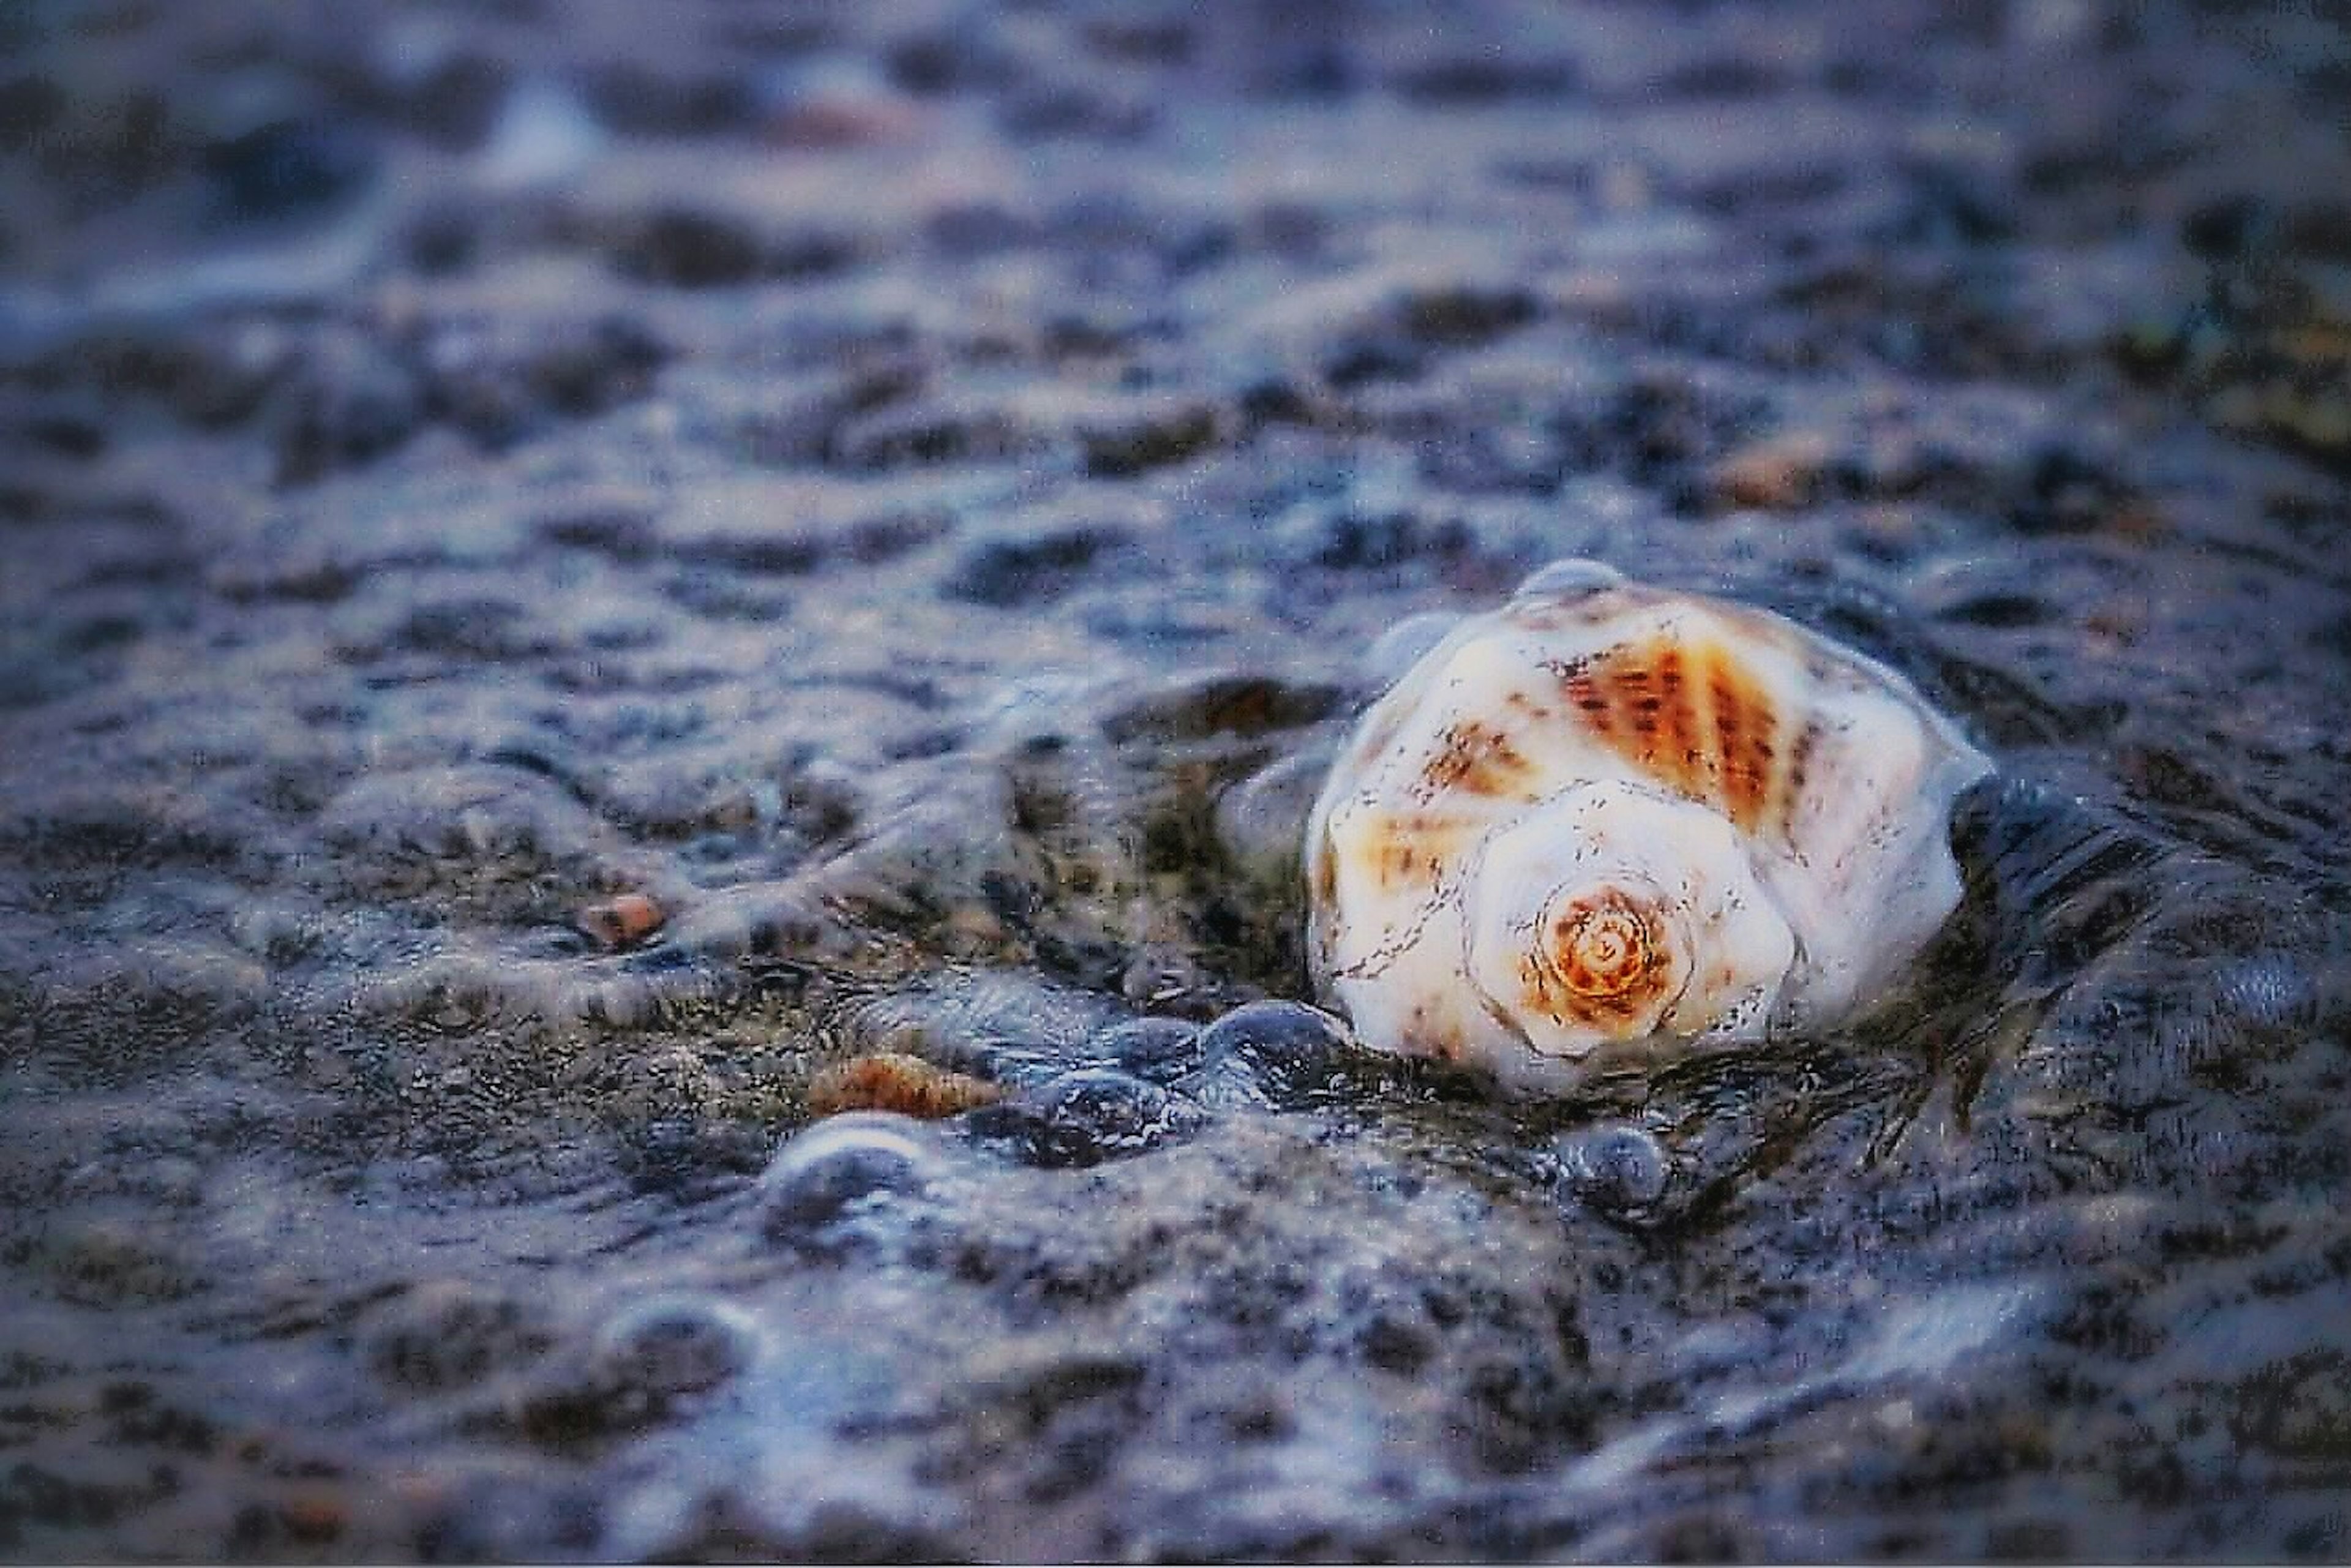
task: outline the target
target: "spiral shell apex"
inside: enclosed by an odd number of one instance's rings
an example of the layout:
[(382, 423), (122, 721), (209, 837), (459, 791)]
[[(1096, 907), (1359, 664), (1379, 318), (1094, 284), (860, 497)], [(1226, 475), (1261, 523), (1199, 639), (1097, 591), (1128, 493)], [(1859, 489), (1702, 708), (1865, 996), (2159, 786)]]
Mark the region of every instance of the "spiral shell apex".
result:
[(1469, 1061), (1535, 1088), (1572, 1080), (1574, 1064), (1604, 1045), (1751, 1040), (1833, 1023), (1876, 1000), (1958, 904), (1961, 886), (1947, 840), (1952, 801), (1991, 764), (1896, 674), (1767, 612), (1631, 584), (1594, 562), (1545, 568), (1500, 610), (1467, 620), (1433, 646), (1364, 716), (1332, 768), (1309, 824), (1310, 953), (1319, 988), (1371, 1045)]
[(1547, 913), (1528, 967), (1537, 1003), (1554, 1014), (1563, 1008), (1588, 1016), (1593, 1011), (1635, 1010), (1647, 998), (1667, 994), (1675, 956), (1655, 905), (1614, 886), (1559, 900), (1564, 906)]

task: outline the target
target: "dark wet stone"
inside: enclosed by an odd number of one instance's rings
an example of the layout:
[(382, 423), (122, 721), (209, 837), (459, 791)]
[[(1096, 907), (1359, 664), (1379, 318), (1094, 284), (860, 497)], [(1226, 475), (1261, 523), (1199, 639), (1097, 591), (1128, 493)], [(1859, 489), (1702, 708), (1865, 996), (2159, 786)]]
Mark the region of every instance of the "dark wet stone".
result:
[(1291, 1110), (1346, 1092), (1388, 1065), (1366, 1058), (1343, 1020), (1322, 1009), (1292, 1001), (1270, 1000), (1245, 1004), (1219, 1017), (1204, 1030), (1196, 1043), (1201, 1065), (1175, 1082), (1177, 1089), (1213, 1107), (1256, 1106)]
[(1998, 629), (2009, 629), (2043, 624), (2059, 613), (2055, 606), (2031, 593), (1988, 593), (1952, 605), (1944, 612), (1952, 618)]
[(1079, 434), (1089, 471), (1112, 477), (1131, 476), (1153, 468), (1185, 461), (1209, 447), (1217, 439), (1220, 425), (1215, 409), (1190, 404), (1142, 409), (1119, 421), (1090, 424)]
[(1004, 131), (1019, 139), (1074, 138), (1117, 141), (1137, 137), (1150, 128), (1157, 111), (1151, 102), (1074, 79), (1066, 81), (1029, 83), (1009, 95), (998, 112)]
[(1409, 512), (1371, 516), (1347, 512), (1332, 515), (1315, 531), (1309, 558), (1313, 565), (1335, 570), (1385, 570), (1407, 565), (1421, 565), (1467, 554), (1474, 541), (1468, 527), (1458, 519), (1432, 521)]
[(1311, 391), (1295, 380), (1280, 376), (1270, 376), (1249, 382), (1241, 390), (1238, 403), (1239, 413), (1252, 428), (1277, 423), (1302, 424), (1311, 422), (1316, 416), (1316, 401)]
[[(653, 1121), (632, 1130), (623, 1139), (624, 1161), (629, 1176), (640, 1189), (691, 1202), (740, 1186), (759, 1173), (768, 1162), (772, 1141), (770, 1134), (751, 1124), (674, 1116)], [(664, 966), (672, 972), (680, 966)]]
[(229, 321), (166, 327), (124, 328), (76, 340), (51, 366), (57, 379), (69, 385), (86, 381), (115, 396), (131, 393), (153, 397), (181, 418), (207, 430), (234, 426), (248, 419), (298, 362), (296, 335), (269, 326)]
[(1336, 685), (1290, 682), (1253, 675), (1214, 674), (1202, 679), (1176, 681), (1108, 716), (1103, 727), (1113, 741), (1143, 738), (1182, 741), (1220, 736), (1253, 737), (1302, 727), (1334, 711), (1343, 692)]
[(239, 219), (260, 220), (318, 211), (354, 196), (372, 178), (378, 163), (374, 149), (359, 129), (345, 121), (326, 120), (283, 120), (258, 127), (206, 149), (205, 162), (229, 211)]
[(13, 153), (22, 152), (55, 123), (67, 105), (66, 90), (50, 77), (37, 72), (13, 74), (0, 83), (0, 148)]
[(1892, 236), (1905, 243), (1935, 246), (1989, 245), (2011, 238), (2016, 227), (2013, 195), (1982, 174), (1958, 165), (1924, 162), (1910, 172), (1905, 183), (1903, 199), (1891, 225)]
[(471, 1388), (486, 1379), (528, 1365), (553, 1343), (552, 1331), (538, 1310), (505, 1291), (455, 1281), (427, 1282), (381, 1308), (362, 1336), (368, 1365), (384, 1382), (418, 1394), (442, 1394)]
[(1032, 220), (993, 203), (972, 203), (949, 205), (937, 212), (927, 222), (925, 232), (929, 241), (948, 255), (975, 258), (1015, 250), (1034, 242), (1037, 231)]
[(683, 136), (706, 136), (738, 128), (755, 114), (758, 103), (751, 81), (741, 72), (678, 73), (624, 59), (593, 73), (584, 87), (599, 120), (614, 131)]
[(371, 461), (406, 442), (427, 413), (424, 390), (414, 371), (377, 345), (355, 334), (330, 333), (310, 340), (272, 398), (276, 413), (278, 477), (290, 484), (315, 480), (337, 469)]
[(1437, 104), (1479, 104), (1513, 98), (1552, 98), (1574, 88), (1581, 75), (1574, 60), (1524, 52), (1514, 47), (1497, 47), (1488, 51), (1441, 54), (1395, 72), (1390, 79), (1395, 88), (1406, 97)]
[(1009, 1099), (969, 1113), (962, 1121), (969, 1136), (1023, 1163), (1054, 1168), (1082, 1167), (1140, 1154), (1196, 1133), (1207, 1120), (1198, 1105), (1144, 1079), (1108, 1069), (1081, 1069), (1060, 1075)]
[(514, 62), (482, 50), (459, 46), (436, 61), (421, 75), (376, 81), (370, 105), (386, 119), (430, 144), (462, 152), (477, 148), (494, 126), (517, 73)]
[(886, 46), (885, 63), (890, 80), (910, 91), (925, 95), (1000, 88), (1019, 76), (1019, 61), (997, 30), (986, 26), (976, 15), (963, 15), (949, 22), (916, 29)]
[(174, 1301), (203, 1290), (206, 1282), (186, 1257), (170, 1242), (117, 1220), (90, 1219), (52, 1226), (36, 1260), (63, 1299), (91, 1307), (119, 1307)]
[(477, 323), (454, 323), (429, 336), (418, 351), (425, 371), (425, 392), (431, 411), (489, 447), (504, 447), (535, 432), (552, 419), (588, 417), (644, 394), (667, 351), (641, 324), (610, 318), (533, 323), (520, 332)]
[(1113, 1067), (1149, 1082), (1165, 1085), (1198, 1064), (1201, 1025), (1185, 1019), (1154, 1017), (1123, 1022), (1092, 1037), (1086, 1045), (1090, 1053), (1097, 1054)]
[(171, 95), (154, 87), (140, 87), (118, 94), (100, 89), (69, 95), (68, 112), (51, 132), (35, 142), (35, 154), (44, 172), (74, 187), (81, 202), (102, 207), (120, 204), (156, 186), (185, 165), (192, 152), (186, 126), (176, 121)]
[(2011, 518), (2018, 527), (2030, 533), (2088, 531), (2107, 523), (2128, 497), (2107, 466), (2064, 446), (2051, 446), (2033, 455), (2022, 479)]
[(66, 457), (83, 460), (93, 458), (105, 452), (109, 437), (103, 426), (89, 414), (68, 408), (53, 408), (32, 414), (24, 421), (21, 429), (33, 443)]
[(472, 204), (452, 200), (440, 204), (425, 204), (411, 221), (403, 235), (402, 249), (408, 263), (419, 272), (429, 276), (456, 274), (475, 263), (483, 250), (485, 224)]
[(1457, 348), (1484, 344), (1531, 321), (1538, 312), (1534, 296), (1520, 288), (1492, 288), (1462, 285), (1409, 292), (1401, 302), (1401, 319), (1405, 330), (1415, 341)]
[(834, 463), (851, 470), (880, 472), (1009, 458), (1035, 449), (1040, 440), (999, 410), (943, 396), (901, 404), (893, 404), (841, 422), (829, 444), (828, 454)]
[(950, 578), (946, 591), (952, 597), (998, 609), (1048, 602), (1066, 595), (1082, 582), (1102, 557), (1128, 547), (1126, 532), (1113, 525), (1082, 525), (1036, 538), (989, 541), (970, 549)]
[(0, 1506), (10, 1519), (36, 1529), (87, 1531), (109, 1526), (170, 1491), (170, 1475), (143, 1477), (131, 1482), (83, 1480), (32, 1458), (16, 1461), (0, 1479)]
[(1105, 1480), (1122, 1448), (1149, 1419), (1149, 1369), (1136, 1357), (1068, 1350), (1035, 1364), (1018, 1366), (964, 1393), (946, 1416), (945, 1443), (949, 1467), (984, 1464), (979, 1450), (1009, 1438), (1020, 1448), (1020, 1490), (1038, 1505), (1079, 1496)]
[(735, 418), (730, 433), (747, 458), (759, 464), (781, 466), (826, 461), (834, 455), (844, 428), (864, 414), (887, 406), (917, 391), (923, 382), (919, 366), (886, 361), (847, 373), (830, 371), (816, 377), (764, 386), (755, 406)]
[(2275, 207), (2250, 196), (2235, 195), (2199, 204), (2185, 216), (2180, 225), (2181, 238), (2190, 250), (2209, 260), (2228, 260), (2273, 241), (2279, 225)]
[(615, 253), (619, 265), (633, 277), (682, 288), (703, 288), (743, 283), (758, 275), (768, 266), (763, 240), (743, 223), (716, 214), (674, 207), (648, 215), (622, 237)]

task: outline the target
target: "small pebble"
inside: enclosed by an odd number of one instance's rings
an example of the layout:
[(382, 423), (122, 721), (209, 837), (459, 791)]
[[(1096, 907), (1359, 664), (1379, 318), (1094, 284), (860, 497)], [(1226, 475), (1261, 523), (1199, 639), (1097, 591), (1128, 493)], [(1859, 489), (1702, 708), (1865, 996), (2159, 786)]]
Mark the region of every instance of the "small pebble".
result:
[(1641, 1128), (1620, 1123), (1594, 1125), (1562, 1137), (1557, 1145), (1562, 1186), (1579, 1204), (1604, 1216), (1632, 1218), (1639, 1216), (1665, 1196), (1671, 1174), (1669, 1155), (1657, 1140)]
[(1835, 452), (1827, 438), (1815, 431), (1794, 431), (1742, 447), (1725, 456), (1708, 472), (1707, 481), (1711, 498), (1724, 507), (1784, 511), (1805, 505), (1815, 497)]
[(665, 921), (666, 914), (653, 899), (643, 894), (631, 893), (583, 908), (576, 918), (576, 926), (607, 951), (615, 951), (637, 946), (657, 932)]

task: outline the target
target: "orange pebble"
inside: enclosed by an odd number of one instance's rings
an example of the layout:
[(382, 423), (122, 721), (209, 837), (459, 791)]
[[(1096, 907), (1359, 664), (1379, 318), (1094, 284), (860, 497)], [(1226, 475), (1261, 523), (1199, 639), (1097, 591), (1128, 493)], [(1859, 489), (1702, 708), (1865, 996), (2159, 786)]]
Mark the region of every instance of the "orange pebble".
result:
[(632, 893), (582, 909), (574, 921), (578, 928), (609, 951), (632, 946), (653, 936), (665, 921), (665, 913), (654, 900), (645, 894)]

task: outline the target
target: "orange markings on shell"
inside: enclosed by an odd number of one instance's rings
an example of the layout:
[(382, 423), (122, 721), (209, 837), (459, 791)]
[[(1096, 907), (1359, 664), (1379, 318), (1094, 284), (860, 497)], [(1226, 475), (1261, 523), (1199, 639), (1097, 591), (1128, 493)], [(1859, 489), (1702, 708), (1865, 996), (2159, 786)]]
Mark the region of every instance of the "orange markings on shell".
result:
[(1391, 839), (1377, 842), (1372, 852), (1374, 874), (1382, 886), (1419, 883), (1429, 880), (1435, 869), (1434, 862), (1423, 856), (1419, 847), (1411, 839)]
[(1534, 770), (1534, 764), (1513, 745), (1506, 730), (1477, 720), (1464, 720), (1448, 727), (1442, 736), (1438, 750), (1423, 769), (1424, 783), (1434, 792), (1456, 789), (1476, 796), (1520, 797)]
[(1326, 835), (1318, 840), (1313, 852), (1311, 872), (1314, 886), (1314, 896), (1321, 907), (1330, 907), (1336, 900), (1338, 869), (1336, 857), (1332, 852)]
[(1479, 831), (1480, 823), (1426, 810), (1405, 812), (1374, 821), (1361, 836), (1359, 854), (1374, 884), (1384, 889), (1434, 886), (1443, 871), (1459, 861)]
[(1810, 725), (1791, 726), (1770, 689), (1746, 669), (1736, 652), (1713, 637), (1667, 637), (1625, 645), (1567, 665), (1560, 671), (1561, 687), (1593, 734), (1616, 754), (1685, 798), (1718, 808), (1743, 831), (1784, 830), (1802, 773), (1792, 768), (1784, 776), (1778, 765), (1794, 727), (1800, 746), (1809, 747)]

